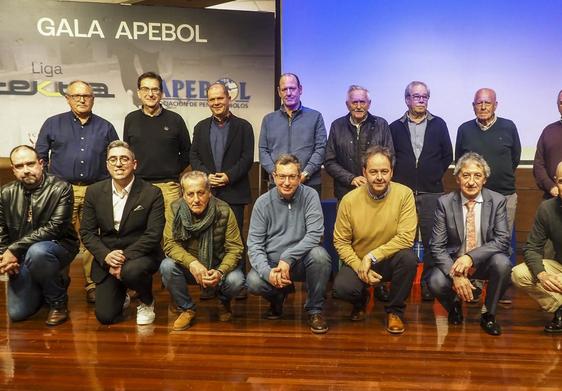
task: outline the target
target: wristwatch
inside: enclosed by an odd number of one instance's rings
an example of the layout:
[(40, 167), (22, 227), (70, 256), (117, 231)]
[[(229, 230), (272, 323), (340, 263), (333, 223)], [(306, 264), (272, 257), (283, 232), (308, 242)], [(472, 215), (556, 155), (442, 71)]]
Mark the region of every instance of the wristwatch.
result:
[(378, 261), (376, 257), (371, 253), (370, 252), (368, 253), (370, 260), (371, 258), (371, 268), (374, 268), (376, 264)]

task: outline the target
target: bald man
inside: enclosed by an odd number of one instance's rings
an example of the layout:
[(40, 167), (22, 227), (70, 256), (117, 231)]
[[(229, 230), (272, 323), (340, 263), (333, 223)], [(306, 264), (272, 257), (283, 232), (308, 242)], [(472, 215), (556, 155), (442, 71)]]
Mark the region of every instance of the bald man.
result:
[[(537, 301), (543, 310), (554, 314), (553, 319), (545, 325), (544, 331), (548, 333), (562, 333), (562, 162), (557, 165), (554, 182), (558, 189), (558, 196), (542, 202), (537, 210), (533, 226), (524, 249), (524, 262), (513, 269), (512, 274), (512, 281), (516, 286), (521, 288)], [(548, 239), (553, 242), (555, 253), (553, 259), (544, 259), (544, 248)]]
[[(495, 91), (490, 88), (482, 88), (476, 91), (472, 105), (476, 118), (462, 124), (458, 129), (455, 150), (455, 163), (467, 152), (476, 152), (486, 160), (491, 170), (491, 174), (486, 183), (485, 187), (506, 196), (506, 203), (508, 226), (508, 231), (511, 236), (513, 230), (517, 201), (515, 182), (515, 171), (520, 161), (521, 153), (521, 144), (516, 126), (511, 120), (499, 117), (495, 114), (498, 104)], [(507, 292), (499, 303), (506, 304), (511, 304), (511, 298)], [(476, 302), (479, 298), (479, 293), (475, 297)]]

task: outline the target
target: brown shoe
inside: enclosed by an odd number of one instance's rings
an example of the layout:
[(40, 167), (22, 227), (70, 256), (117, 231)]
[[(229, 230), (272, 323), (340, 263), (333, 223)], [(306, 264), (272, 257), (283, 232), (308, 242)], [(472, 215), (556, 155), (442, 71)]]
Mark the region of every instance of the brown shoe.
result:
[(96, 299), (96, 294), (95, 287), (93, 288), (89, 288), (86, 292), (86, 299), (87, 303), (91, 303), (91, 304), (95, 303)]
[(182, 312), (181, 312), (177, 319), (176, 320), (173, 325), (173, 331), (181, 331), (186, 329), (190, 327), (192, 322), (196, 315), (195, 311), (191, 310), (186, 310)]
[(312, 333), (319, 334), (323, 334), (328, 332), (328, 325), (326, 321), (321, 313), (317, 313), (317, 314), (310, 315), (308, 319), (308, 324)]
[(56, 302), (52, 303), (45, 323), (49, 326), (56, 326), (62, 324), (68, 320), (68, 313), (67, 304), (64, 302)]
[(397, 315), (393, 313), (389, 313), (387, 317), (387, 324), (386, 329), (389, 333), (394, 334), (400, 334), (404, 332), (405, 330), (404, 324), (400, 317)]
[(229, 301), (225, 302), (221, 301), (219, 305), (219, 321), (223, 322), (227, 322), (231, 321), (233, 316), (231, 308), (231, 304)]
[(366, 314), (365, 310), (363, 306), (359, 307), (354, 306), (351, 312), (350, 316), (350, 320), (356, 322), (365, 320), (366, 316)]

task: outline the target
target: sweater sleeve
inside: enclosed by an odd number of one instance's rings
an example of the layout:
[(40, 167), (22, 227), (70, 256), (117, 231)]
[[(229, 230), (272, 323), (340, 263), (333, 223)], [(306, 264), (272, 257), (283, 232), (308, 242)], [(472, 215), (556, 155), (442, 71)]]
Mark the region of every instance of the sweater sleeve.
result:
[(261, 165), (266, 171), (269, 175), (273, 172), (274, 168), (274, 162), (273, 158), (271, 154), (271, 148), (268, 144), (267, 136), (268, 132), (268, 116), (265, 116), (262, 121), (259, 139), (259, 161)]
[(249, 260), (252, 267), (259, 275), (263, 280), (268, 280), (272, 268), (269, 264), (265, 248), (267, 237), (267, 232), (268, 220), (265, 212), (264, 198), (259, 198), (254, 205), (251, 216), (247, 242)]
[(361, 263), (361, 260), (355, 252), (352, 246), (353, 235), (353, 231), (350, 217), (351, 205), (349, 197), (344, 197), (339, 205), (334, 229), (334, 246), (342, 262), (343, 262), (357, 272), (358, 269)]
[(552, 189), (555, 185), (553, 179), (549, 177), (547, 170), (544, 154), (545, 154), (545, 144), (544, 140), (545, 134), (544, 129), (537, 143), (536, 151), (533, 163), (533, 172), (536, 182), (537, 186), (546, 193), (550, 193), (550, 189)]
[(317, 112), (317, 117), (315, 122), (314, 133), (314, 150), (306, 166), (303, 170), (311, 175), (315, 173), (320, 170), (325, 158), (326, 142), (326, 130), (323, 118), (321, 114)]
[(543, 201), (536, 213), (535, 219), (530, 233), (523, 251), (524, 261), (533, 275), (535, 277), (545, 270), (543, 263), (544, 247), (548, 238), (548, 212), (545, 206), (548, 201)]

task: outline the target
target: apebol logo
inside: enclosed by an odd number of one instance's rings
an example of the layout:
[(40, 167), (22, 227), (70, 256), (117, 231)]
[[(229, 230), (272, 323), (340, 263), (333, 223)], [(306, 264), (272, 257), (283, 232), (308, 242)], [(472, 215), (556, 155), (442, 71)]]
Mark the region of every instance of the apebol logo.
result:
[[(163, 81), (163, 91), (162, 104), (168, 107), (186, 106), (189, 107), (206, 107), (207, 103), (207, 89), (213, 82), (202, 80), (181, 80), (174, 79)], [(231, 99), (231, 106), (234, 108), (248, 108), (251, 97), (248, 93), (247, 82), (243, 81), (237, 82), (229, 78), (221, 78), (216, 81), (222, 83), (228, 88)]]

